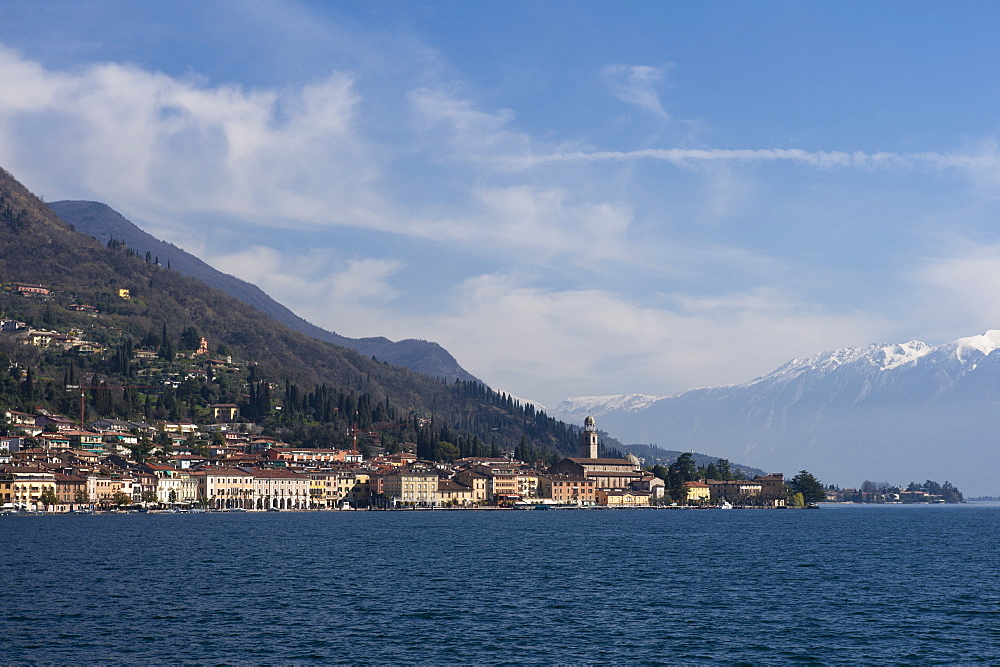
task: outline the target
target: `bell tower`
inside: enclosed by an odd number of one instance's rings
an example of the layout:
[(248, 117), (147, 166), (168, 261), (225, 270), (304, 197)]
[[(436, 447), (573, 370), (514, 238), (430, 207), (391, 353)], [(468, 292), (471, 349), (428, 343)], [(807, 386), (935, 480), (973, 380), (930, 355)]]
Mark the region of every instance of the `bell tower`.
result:
[(587, 458), (594, 459), (598, 458), (598, 435), (594, 418), (591, 416), (587, 416), (584, 423), (584, 429), (582, 435), (582, 457)]

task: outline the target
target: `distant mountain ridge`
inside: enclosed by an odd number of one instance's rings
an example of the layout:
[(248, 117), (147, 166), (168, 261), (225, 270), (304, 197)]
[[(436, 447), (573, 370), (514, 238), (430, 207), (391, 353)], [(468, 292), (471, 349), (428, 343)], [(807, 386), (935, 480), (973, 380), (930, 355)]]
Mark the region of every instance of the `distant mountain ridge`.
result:
[(767, 375), (742, 384), (696, 389), (671, 396), (630, 395), (570, 398), (554, 410), (555, 417), (569, 421), (592, 413), (606, 430), (623, 442), (650, 442), (669, 449), (709, 451), (767, 469), (809, 469), (828, 482), (857, 486), (865, 479), (900, 482), (921, 481), (932, 476), (946, 477), (972, 494), (996, 492), (1000, 483), (994, 472), (1000, 469), (1000, 331), (995, 330), (935, 346), (918, 341), (828, 351), (803, 359), (793, 359)]
[(444, 378), (450, 382), (457, 379), (481, 382), (463, 368), (451, 354), (437, 343), (422, 340), (410, 339), (395, 342), (383, 337), (353, 339), (328, 331), (305, 320), (269, 296), (255, 285), (217, 270), (202, 260), (171, 244), (155, 238), (105, 204), (99, 202), (66, 200), (49, 203), (49, 207), (64, 221), (76, 229), (105, 243), (112, 238), (123, 241), (141, 254), (149, 251), (165, 266), (169, 263), (172, 269), (206, 283), (263, 312), (293, 329), (323, 341), (349, 348), (362, 354), (430, 376)]

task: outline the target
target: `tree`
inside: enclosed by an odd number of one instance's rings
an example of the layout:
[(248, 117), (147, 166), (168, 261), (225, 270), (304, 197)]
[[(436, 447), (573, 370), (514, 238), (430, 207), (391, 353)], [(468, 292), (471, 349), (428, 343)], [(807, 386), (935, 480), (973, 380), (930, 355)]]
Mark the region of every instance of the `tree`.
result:
[(133, 459), (138, 463), (144, 463), (150, 455), (153, 449), (153, 442), (146, 436), (140, 436), (137, 441), (136, 444), (128, 446), (131, 452)]
[(200, 347), (201, 339), (201, 335), (195, 327), (191, 326), (186, 326), (182, 331), (179, 341), (180, 350), (196, 350)]
[(42, 492), (40, 496), (40, 500), (45, 507), (46, 511), (52, 506), (58, 504), (59, 500), (54, 489), (51, 487), (46, 487)]
[(174, 358), (174, 351), (173, 344), (169, 337), (165, 321), (162, 326), (162, 333), (160, 339), (161, 340), (159, 352), (160, 357), (171, 363)]
[(677, 459), (669, 468), (672, 474), (676, 475), (680, 482), (692, 481), (696, 478), (697, 472), (697, 466), (692, 453), (682, 453)]
[(122, 491), (118, 491), (112, 495), (112, 503), (120, 507), (130, 504), (132, 501), (131, 497)]
[(794, 493), (801, 493), (804, 501), (807, 504), (819, 502), (825, 499), (825, 491), (823, 485), (809, 471), (802, 470), (789, 482), (789, 486)]
[(448, 462), (452, 461), (460, 456), (460, 451), (454, 444), (444, 441), (439, 441), (434, 448), (434, 458), (438, 461)]

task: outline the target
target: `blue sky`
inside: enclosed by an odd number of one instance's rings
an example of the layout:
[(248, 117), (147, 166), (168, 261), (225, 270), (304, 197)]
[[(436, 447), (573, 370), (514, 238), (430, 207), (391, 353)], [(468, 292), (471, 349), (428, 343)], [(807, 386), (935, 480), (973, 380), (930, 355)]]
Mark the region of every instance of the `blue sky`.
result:
[(44, 198), (103, 200), (142, 227), (261, 287), (304, 317), (340, 334), (440, 341), (469, 370), (495, 387), (553, 406), (567, 396), (638, 392), (656, 394), (751, 379), (790, 359), (833, 348), (917, 339), (935, 343), (1000, 327), (1000, 147), (1000, 48), (994, 34), (1000, 15), (996, 3), (654, 2), (45, 2), (7, 0), (0, 27), (0, 163)]

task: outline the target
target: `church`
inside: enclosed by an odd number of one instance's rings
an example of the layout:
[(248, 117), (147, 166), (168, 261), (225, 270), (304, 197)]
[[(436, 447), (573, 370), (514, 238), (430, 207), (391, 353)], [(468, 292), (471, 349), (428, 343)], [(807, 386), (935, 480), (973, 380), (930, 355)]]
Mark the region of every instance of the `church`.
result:
[(564, 458), (549, 468), (549, 473), (594, 479), (597, 490), (616, 491), (632, 489), (637, 490), (651, 490), (640, 488), (655, 483), (652, 473), (642, 470), (639, 460), (633, 455), (623, 458), (598, 458), (598, 434), (593, 416), (587, 416), (584, 422), (584, 429), (581, 436), (582, 444), (581, 457)]

